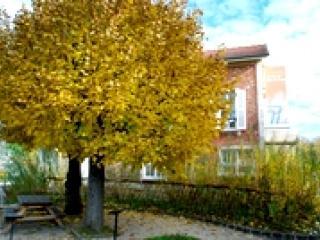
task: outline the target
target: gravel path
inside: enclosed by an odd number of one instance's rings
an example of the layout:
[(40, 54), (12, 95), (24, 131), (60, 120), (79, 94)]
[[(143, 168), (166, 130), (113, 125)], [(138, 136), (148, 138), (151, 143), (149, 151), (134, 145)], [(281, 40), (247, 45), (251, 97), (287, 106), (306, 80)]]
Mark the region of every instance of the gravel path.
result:
[[(14, 229), (13, 240), (71, 240), (75, 239), (74, 236), (69, 233), (63, 229), (53, 224), (30, 223), (23, 223), (25, 224), (21, 224), (15, 225)], [(9, 240), (10, 238), (9, 232), (5, 234), (1, 234), (0, 237), (1, 240)]]
[[(120, 232), (119, 240), (140, 240), (147, 237), (168, 234), (177, 234), (175, 233), (185, 234), (199, 238), (202, 240), (243, 240), (250, 239), (254, 240), (263, 239), (263, 238), (244, 233), (212, 224), (184, 218), (185, 217), (176, 217), (165, 215), (157, 215), (150, 213), (143, 213), (132, 211), (128, 211), (121, 214), (119, 222)], [(111, 224), (111, 219), (108, 219), (108, 223)]]
[[(248, 239), (255, 240), (263, 239), (263, 238), (244, 233), (212, 224), (184, 218), (185, 217), (176, 217), (165, 215), (160, 215), (144, 212), (127, 211), (122, 213), (121, 214), (119, 220), (119, 231), (120, 235), (117, 240), (141, 240), (148, 237), (166, 234), (177, 234), (175, 233), (185, 234), (199, 238), (203, 240), (244, 240)], [(23, 224), (15, 227), (14, 236), (14, 240), (38, 240), (42, 239), (57, 240), (67, 240), (75, 239), (70, 233), (56, 226), (47, 224)], [(113, 225), (113, 216), (106, 216), (106, 222), (109, 226)], [(4, 235), (0, 235), (0, 239), (9, 239), (9, 234)], [(113, 238), (102, 238), (106, 240), (110, 240)]]

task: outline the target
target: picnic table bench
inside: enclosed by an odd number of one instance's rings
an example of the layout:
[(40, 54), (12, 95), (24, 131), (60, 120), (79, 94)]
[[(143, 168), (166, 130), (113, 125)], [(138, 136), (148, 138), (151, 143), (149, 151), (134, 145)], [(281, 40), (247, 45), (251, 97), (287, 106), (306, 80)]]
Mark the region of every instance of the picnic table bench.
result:
[[(21, 195), (17, 197), (21, 210), (20, 210), (23, 215), (25, 215), (21, 218), (18, 218), (16, 222), (19, 223), (27, 222), (42, 221), (53, 221), (57, 223), (57, 224), (61, 226), (62, 222), (53, 209), (52, 202), (49, 195)], [(30, 214), (33, 213), (32, 215)]]
[(49, 195), (20, 195), (16, 198), (18, 198), (18, 204), (12, 205), (4, 205), (0, 207), (4, 210), (4, 215), (5, 219), (11, 226), (10, 235), (10, 239), (12, 239), (15, 224), (20, 223), (34, 222), (41, 221), (53, 221), (60, 226), (63, 225), (59, 215), (56, 209), (53, 205)]

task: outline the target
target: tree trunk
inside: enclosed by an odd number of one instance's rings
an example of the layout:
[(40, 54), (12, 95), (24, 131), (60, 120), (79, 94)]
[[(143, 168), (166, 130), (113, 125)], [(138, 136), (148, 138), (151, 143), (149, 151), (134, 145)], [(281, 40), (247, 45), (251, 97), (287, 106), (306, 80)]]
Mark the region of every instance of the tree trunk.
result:
[(67, 176), (67, 179), (65, 183), (65, 207), (64, 212), (69, 215), (78, 215), (82, 213), (82, 209), (83, 205), (81, 199), (80, 191), (81, 185), (81, 164), (79, 160), (75, 157), (72, 158), (71, 159), (69, 155), (69, 164)]
[(99, 231), (102, 229), (104, 222), (104, 207), (103, 209), (104, 201), (104, 190), (105, 172), (103, 164), (98, 164), (102, 162), (99, 158), (95, 163), (91, 158), (90, 160), (89, 167), (89, 171), (88, 192), (86, 206), (86, 212), (84, 224), (88, 227), (95, 230)]

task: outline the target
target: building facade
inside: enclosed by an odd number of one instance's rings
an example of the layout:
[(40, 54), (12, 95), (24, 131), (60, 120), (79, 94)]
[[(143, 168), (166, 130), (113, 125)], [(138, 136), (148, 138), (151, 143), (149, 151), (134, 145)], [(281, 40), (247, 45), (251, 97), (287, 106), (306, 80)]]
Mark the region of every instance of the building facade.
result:
[(262, 103), (264, 107), (264, 128), (265, 144), (272, 145), (282, 144), (291, 145), (295, 143), (297, 139), (296, 133), (290, 128), (289, 117), (289, 112), (287, 98), (286, 75), (284, 66), (264, 66), (263, 97), (264, 102)]
[[(265, 64), (265, 60), (268, 56), (269, 52), (266, 45), (249, 46), (225, 49), (225, 59), (228, 64), (228, 80), (236, 82), (234, 91), (231, 92), (225, 97), (231, 100), (232, 104), (230, 115), (224, 129), (222, 130), (219, 138), (213, 141), (213, 147), (217, 148), (218, 170), (218, 175), (233, 175), (240, 176), (252, 171), (254, 166), (252, 154), (253, 149), (257, 147), (262, 147), (267, 144), (274, 145), (295, 144), (297, 138), (296, 134), (292, 133), (288, 120), (288, 111), (286, 93), (285, 68), (280, 66), (269, 66)], [(163, 178), (152, 166), (148, 165), (142, 167), (141, 174), (141, 180), (155, 180)], [(218, 52), (214, 50), (205, 51), (206, 56), (214, 55)]]
[[(260, 145), (261, 147), (264, 143), (264, 128), (263, 115), (264, 111), (263, 104), (263, 82), (264, 70), (263, 65), (264, 60), (269, 54), (268, 50), (266, 45), (257, 45), (252, 46), (233, 48), (229, 48), (225, 50), (225, 58), (228, 63), (228, 79), (237, 81), (233, 94), (233, 106), (225, 128), (223, 129), (219, 138), (213, 141), (213, 145), (217, 148), (218, 160), (219, 158), (218, 171), (218, 175), (240, 175), (245, 174), (251, 170), (250, 153), (254, 146)], [(215, 53), (215, 51), (207, 51), (206, 54), (210, 55)]]

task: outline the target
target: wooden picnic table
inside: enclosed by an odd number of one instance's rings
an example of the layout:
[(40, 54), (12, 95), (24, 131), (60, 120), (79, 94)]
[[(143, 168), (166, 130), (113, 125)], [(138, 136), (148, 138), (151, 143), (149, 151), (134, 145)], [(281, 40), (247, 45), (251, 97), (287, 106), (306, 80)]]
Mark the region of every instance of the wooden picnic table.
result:
[(55, 210), (55, 209), (49, 195), (18, 195), (18, 207), (10, 208), (10, 206), (6, 207), (2, 207), (6, 210), (5, 215), (6, 220), (10, 222), (11, 226), (10, 239), (12, 239), (14, 226), (15, 224), (20, 223), (34, 222), (43, 221), (53, 221), (60, 226), (63, 226), (62, 222)]
[(58, 225), (62, 226), (62, 222), (55, 212), (52, 206), (53, 204), (49, 195), (20, 195), (16, 198), (18, 198), (18, 202), (19, 204), (24, 217), (17, 219), (17, 223), (27, 222), (42, 221), (53, 221), (57, 223)]
[(43, 206), (48, 206), (52, 205), (52, 201), (50, 197), (51, 196), (45, 195), (20, 195), (16, 198), (18, 199), (18, 203), (22, 206), (38, 206), (36, 205)]

